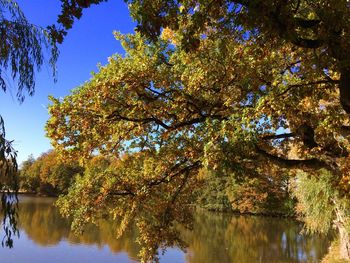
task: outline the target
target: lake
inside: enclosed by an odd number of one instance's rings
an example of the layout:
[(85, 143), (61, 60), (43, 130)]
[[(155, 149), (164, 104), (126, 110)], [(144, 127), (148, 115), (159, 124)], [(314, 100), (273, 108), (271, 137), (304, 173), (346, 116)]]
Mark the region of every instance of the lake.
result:
[[(182, 230), (182, 235), (188, 244), (187, 252), (184, 252), (177, 248), (169, 248), (161, 258), (161, 262), (168, 263), (217, 263), (234, 262), (243, 263), (266, 262), (319, 262), (326, 253), (330, 242), (329, 238), (315, 235), (307, 236), (300, 234), (302, 227), (299, 223), (289, 219), (269, 218), (225, 214), (206, 212), (198, 212), (195, 217), (194, 231)], [(94, 226), (88, 226), (81, 236), (74, 235), (70, 230), (70, 222), (60, 216), (58, 210), (53, 204), (56, 199), (39, 197), (21, 196), (19, 205), (20, 233), (20, 238), (15, 238), (13, 249), (1, 248), (1, 262), (10, 263), (26, 263), (30, 262), (41, 263), (92, 262), (117, 263), (137, 262), (139, 247), (135, 242), (138, 233), (134, 230), (130, 230), (121, 238), (117, 240), (114, 238), (113, 223), (103, 222), (98, 228)]]

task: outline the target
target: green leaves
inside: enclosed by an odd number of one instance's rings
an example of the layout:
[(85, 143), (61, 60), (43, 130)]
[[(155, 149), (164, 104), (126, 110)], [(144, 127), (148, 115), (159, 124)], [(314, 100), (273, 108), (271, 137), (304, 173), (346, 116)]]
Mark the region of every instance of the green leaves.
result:
[[(326, 170), (321, 170), (318, 178), (309, 175), (305, 173), (300, 172), (297, 177), (296, 181), (295, 194), (298, 199), (298, 204), (297, 208), (306, 224), (306, 229), (311, 232), (326, 233), (330, 230), (333, 225), (335, 210), (343, 202), (340, 197), (338, 192), (333, 187), (334, 176)], [(347, 213), (348, 208), (343, 207), (347, 210), (343, 211)]]

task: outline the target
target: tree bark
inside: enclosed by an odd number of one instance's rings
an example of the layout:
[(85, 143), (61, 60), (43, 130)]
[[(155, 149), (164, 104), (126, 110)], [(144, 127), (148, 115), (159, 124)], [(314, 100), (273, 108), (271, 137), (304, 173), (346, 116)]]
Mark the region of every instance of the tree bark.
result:
[(339, 249), (341, 250), (339, 252), (342, 259), (350, 260), (350, 237), (348, 232), (343, 225), (342, 226), (338, 226), (339, 235), (340, 245)]
[(345, 259), (350, 261), (350, 236), (349, 232), (345, 227), (345, 218), (342, 211), (336, 207), (335, 211), (336, 215), (336, 220), (335, 224), (338, 230), (339, 234), (339, 253), (342, 259)]
[(349, 67), (345, 67), (341, 69), (341, 74), (339, 87), (340, 93), (340, 101), (343, 108), (346, 112), (346, 113), (350, 114), (350, 69)]

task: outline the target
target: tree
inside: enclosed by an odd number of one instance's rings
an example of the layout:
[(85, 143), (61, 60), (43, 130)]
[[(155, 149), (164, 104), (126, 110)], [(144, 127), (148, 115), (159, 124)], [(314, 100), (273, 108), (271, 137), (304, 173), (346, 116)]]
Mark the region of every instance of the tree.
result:
[[(28, 21), (16, 2), (11, 0), (0, 0), (0, 34), (1, 38), (0, 49), (0, 87), (5, 93), (9, 86), (5, 76), (11, 74), (12, 79), (16, 81), (17, 87), (17, 91), (16, 95), (19, 101), (23, 102), (26, 91), (29, 95), (33, 95), (35, 86), (35, 72), (40, 69), (43, 63), (43, 48), (51, 49), (51, 56), (50, 63), (55, 74), (55, 64), (58, 54), (55, 40), (50, 35), (48, 30), (41, 28), (30, 23)], [(2, 193), (2, 205), (1, 209), (4, 215), (3, 225), (6, 234), (8, 238), (3, 243), (11, 247), (12, 245), (11, 234), (17, 233), (16, 222), (16, 208), (17, 198), (16, 194), (18, 187), (16, 152), (11, 143), (6, 137), (4, 121), (0, 114), (0, 169), (1, 173), (0, 184), (0, 189)], [(14, 197), (8, 197), (14, 193)]]
[[(111, 215), (120, 217), (122, 230), (133, 218), (141, 228), (141, 242), (146, 248), (143, 253), (143, 259), (152, 259), (157, 250), (157, 245), (171, 245), (179, 242), (174, 236), (175, 232), (163, 232), (168, 227), (172, 228), (176, 222), (187, 223), (188, 216), (184, 217), (184, 204), (191, 204), (196, 187), (201, 183), (197, 175), (200, 168), (220, 170), (225, 163), (230, 163), (241, 176), (247, 172), (278, 173), (284, 168), (299, 168), (316, 174), (315, 168), (324, 167), (335, 173), (339, 168), (332, 165), (335, 156), (329, 155), (328, 144), (337, 128), (335, 124), (347, 119), (339, 104), (330, 103), (319, 110), (319, 100), (332, 101), (337, 94), (331, 87), (327, 93), (324, 89), (308, 90), (309, 81), (329, 83), (321, 75), (319, 81), (299, 76), (299, 65), (292, 71), (270, 71), (273, 67), (283, 68), (294, 64), (304, 50), (293, 50), (292, 46), (283, 46), (278, 50), (269, 47), (257, 49), (255, 41), (239, 34), (235, 37), (217, 38), (217, 32), (208, 32), (207, 37), (202, 39), (198, 51), (188, 52), (176, 46), (177, 36), (165, 31), (163, 36), (166, 40), (159, 39), (157, 43), (151, 44), (139, 34), (125, 36), (117, 35), (126, 50), (125, 57), (117, 55), (111, 57), (109, 65), (101, 68), (88, 83), (74, 91), (62, 101), (52, 98), (50, 109), (51, 118), (47, 125), (48, 134), (57, 150), (65, 157), (88, 159), (92, 154), (115, 155), (130, 151), (140, 153), (121, 161), (121, 167), (116, 170), (108, 170), (98, 174), (85, 175), (72, 191), (61, 201), (62, 211), (67, 215), (73, 215), (78, 226), (85, 221), (95, 221), (95, 217)], [(279, 129), (292, 129), (304, 125), (306, 115), (319, 133), (316, 140), (319, 146), (309, 149), (301, 136), (285, 141), (271, 140), (286, 137), (272, 133)], [(301, 157), (289, 160), (287, 154), (292, 145), (298, 145), (297, 150)], [(287, 96), (285, 101), (278, 100), (293, 87), (299, 90), (292, 96)], [(322, 123), (315, 122), (321, 115), (326, 122)], [(267, 86), (266, 80), (272, 82), (274, 86)], [(340, 144), (346, 150), (346, 141)], [(169, 43), (166, 33), (172, 36)], [(334, 150), (338, 159), (342, 156)], [(335, 182), (343, 177), (335, 177)], [(312, 65), (307, 69), (312, 72)], [(337, 112), (337, 119), (333, 118)]]
[(50, 151), (43, 154), (35, 160), (31, 155), (26, 162), (24, 162), (20, 170), (20, 187), (24, 190), (37, 193), (43, 195), (57, 196), (57, 195), (66, 193), (73, 182), (76, 175), (83, 172), (83, 170), (76, 161), (66, 162), (62, 162), (58, 157), (56, 151)]
[[(86, 178), (68, 196), (73, 200), (62, 199), (62, 210), (67, 214), (74, 215), (78, 224), (84, 221), (93, 221), (101, 212), (122, 217), (123, 226), (133, 218), (141, 229), (141, 243), (150, 249), (142, 254), (144, 260), (153, 259), (158, 245), (178, 243), (175, 231), (165, 232), (177, 222), (186, 222), (179, 208), (192, 203), (196, 187), (202, 183), (197, 175), (200, 168), (220, 170), (227, 161), (235, 168), (237, 177), (252, 174), (296, 174), (301, 171), (317, 178), (326, 170), (331, 176), (331, 188), (341, 196), (329, 204), (334, 208), (349, 197), (349, 100), (349, 42), (348, 3), (344, 1), (283, 1), (279, 0), (259, 1), (134, 1), (128, 2), (141, 34), (125, 36), (117, 35), (126, 49), (125, 57), (114, 55), (107, 66), (101, 67), (92, 79), (63, 100), (52, 99), (51, 118), (47, 125), (48, 134), (56, 148), (65, 156), (86, 159), (94, 153), (116, 155), (137, 151), (138, 155), (122, 162), (123, 169), (130, 171), (128, 176), (121, 170), (105, 172), (96, 177), (100, 181), (92, 186)], [(350, 258), (349, 232), (347, 228), (348, 215), (334, 212), (330, 214), (335, 221), (345, 247), (344, 258)], [(96, 204), (91, 212), (77, 213), (92, 204)], [(160, 235), (154, 238), (157, 231)]]
[[(201, 36), (209, 27), (223, 34), (237, 33), (237, 31), (258, 35), (260, 43), (269, 42), (278, 45), (289, 43), (297, 47), (320, 51), (320, 53), (310, 53), (303, 56), (314, 61), (319, 67), (328, 69), (336, 67), (340, 77), (337, 82), (341, 94), (340, 100), (345, 112), (350, 113), (350, 94), (347, 88), (350, 82), (347, 78), (350, 72), (347, 52), (349, 43), (349, 25), (344, 23), (349, 15), (348, 5), (346, 0), (338, 1), (333, 0), (323, 1), (306, 1), (260, 0), (204, 1), (189, 1), (185, 0), (179, 1), (157, 1), (125, 0), (129, 5), (132, 17), (138, 22), (137, 30), (152, 40), (156, 40), (164, 28), (168, 28), (182, 32), (180, 42), (183, 49), (192, 50), (198, 47)], [(89, 7), (93, 4), (98, 4), (108, 0), (94, 0), (78, 1), (62, 0), (62, 12), (57, 21), (67, 29), (71, 28), (75, 18), (79, 19), (82, 15), (82, 10)], [(65, 34), (65, 30), (60, 30), (61, 35)]]
[(29, 155), (27, 160), (24, 161), (21, 165), (21, 167), (19, 173), (19, 188), (30, 192), (35, 192), (39, 185), (39, 181), (38, 174), (34, 174), (34, 176), (32, 176), (31, 170), (36, 160), (35, 159), (33, 155)]
[(311, 177), (306, 173), (300, 172), (298, 175), (298, 184), (296, 188), (295, 193), (299, 201), (298, 208), (306, 223), (310, 232), (327, 233), (334, 223), (339, 230), (339, 241), (340, 255), (343, 259), (349, 257), (349, 247), (348, 249), (350, 228), (349, 221), (349, 207), (350, 203), (347, 197), (339, 193), (337, 189), (333, 187), (333, 176), (328, 170), (320, 170), (319, 178)]

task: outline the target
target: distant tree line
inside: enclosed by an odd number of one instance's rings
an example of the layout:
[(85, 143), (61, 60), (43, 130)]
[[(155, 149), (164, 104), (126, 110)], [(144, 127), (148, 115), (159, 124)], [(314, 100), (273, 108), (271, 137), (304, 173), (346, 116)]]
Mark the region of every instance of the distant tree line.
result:
[(20, 190), (28, 192), (35, 193), (42, 195), (55, 196), (66, 193), (69, 187), (72, 183), (76, 175), (83, 172), (83, 168), (76, 162), (63, 162), (59, 160), (55, 151), (50, 151), (45, 153), (44, 153), (36, 159), (31, 155), (22, 164), (19, 172)]

